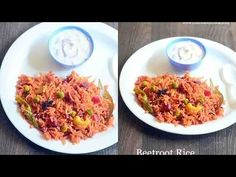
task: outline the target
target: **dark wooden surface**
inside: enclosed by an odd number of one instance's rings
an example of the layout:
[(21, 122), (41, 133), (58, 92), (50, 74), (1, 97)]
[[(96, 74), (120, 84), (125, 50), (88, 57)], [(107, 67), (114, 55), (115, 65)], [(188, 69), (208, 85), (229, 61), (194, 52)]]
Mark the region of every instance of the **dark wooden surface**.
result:
[[(137, 147), (143, 150), (154, 150), (161, 151), (172, 150), (175, 152), (177, 148), (193, 151), (197, 154), (236, 154), (236, 124), (228, 128), (215, 133), (197, 136), (186, 136), (167, 133), (153, 128), (142, 122), (131, 113), (126, 106), (120, 96), (119, 99), (119, 154), (136, 154)], [(143, 46), (153, 41), (165, 38), (177, 36), (192, 36), (205, 38), (219, 42), (229, 47), (234, 50), (236, 49), (236, 23), (216, 24), (194, 24), (172, 23), (119, 23), (119, 72), (120, 72), (127, 59), (137, 50)]]
[[(98, 152), (92, 153), (93, 154), (136, 154), (137, 147), (146, 150), (175, 150), (179, 148), (193, 151), (197, 154), (236, 154), (236, 124), (224, 130), (206, 135), (194, 136), (183, 136), (166, 133), (155, 129), (138, 120), (128, 109), (120, 97), (119, 98), (119, 144)], [(184, 35), (201, 37), (213, 40), (221, 43), (235, 50), (236, 38), (236, 23), (220, 24), (193, 24), (171, 23), (119, 23), (119, 71), (131, 54), (143, 46), (153, 41), (167, 37)], [(0, 154), (36, 154), (40, 155), (49, 154), (59, 154), (40, 147), (29, 141), (19, 133), (9, 121), (0, 104)], [(17, 37), (29, 28), (38, 23), (0, 23), (0, 64), (8, 49)], [(118, 27), (117, 23), (107, 23), (117, 29)]]
[[(2, 105), (0, 105), (0, 154), (10, 154), (31, 155), (35, 155), (33, 154), (42, 155), (50, 154), (52, 155), (59, 154), (61, 153), (57, 153), (47, 150), (36, 145), (21, 135), (14, 127), (8, 119), (2, 107)], [(30, 22), (32, 23), (0, 23), (0, 40), (1, 38), (0, 47), (0, 65), (7, 51), (11, 45), (16, 39), (16, 38), (28, 29), (33, 26), (37, 24), (38, 23), (34, 23)], [(98, 155), (117, 154), (118, 150), (118, 149), (117, 145), (114, 145), (110, 147), (100, 151), (92, 153), (90, 154)], [(118, 29), (118, 24), (116, 23), (106, 23), (109, 25), (117, 29)]]

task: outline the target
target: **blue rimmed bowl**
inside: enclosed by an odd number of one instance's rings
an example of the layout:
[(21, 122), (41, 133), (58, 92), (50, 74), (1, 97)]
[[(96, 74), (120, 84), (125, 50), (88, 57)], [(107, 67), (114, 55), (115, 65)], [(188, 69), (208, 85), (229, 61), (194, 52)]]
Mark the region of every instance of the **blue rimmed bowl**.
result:
[[(172, 40), (169, 44), (168, 44), (166, 49), (166, 53), (168, 57), (169, 61), (174, 68), (179, 71), (190, 71), (195, 69), (199, 67), (204, 58), (206, 54), (206, 49), (204, 45), (199, 41), (195, 39), (186, 37), (183, 37)], [(184, 42), (193, 43), (193, 44), (198, 46), (202, 53), (202, 55), (198, 57), (190, 59), (192, 60), (192, 62), (185, 62), (174, 58), (172, 54), (173, 50), (173, 47), (180, 43), (180, 42)]]
[[(73, 67), (78, 66), (82, 64), (90, 58), (93, 52), (94, 48), (94, 43), (92, 38), (89, 33), (85, 30), (79, 27), (75, 26), (66, 26), (61, 28), (60, 28), (55, 31), (50, 35), (48, 43), (49, 45), (49, 51), (54, 60), (61, 64), (62, 65), (66, 67)], [(89, 44), (89, 49), (88, 53), (85, 57), (81, 58), (78, 58), (74, 59), (74, 61), (70, 63), (67, 61), (56, 55), (56, 53), (54, 49), (55, 41), (58, 36), (64, 32), (68, 31), (69, 30), (76, 30), (80, 32), (87, 40)], [(80, 52), (79, 48), (78, 51), (79, 52)]]

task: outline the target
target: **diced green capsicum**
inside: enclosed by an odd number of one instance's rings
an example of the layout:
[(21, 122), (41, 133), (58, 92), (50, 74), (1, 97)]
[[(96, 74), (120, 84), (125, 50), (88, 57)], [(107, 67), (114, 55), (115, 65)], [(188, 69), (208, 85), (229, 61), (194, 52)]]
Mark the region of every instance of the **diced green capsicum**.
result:
[(138, 88), (135, 88), (134, 91), (137, 95), (141, 95), (141, 100), (142, 104), (144, 107), (144, 109), (151, 113), (153, 113), (153, 110), (150, 104), (147, 96), (145, 92), (142, 90)]

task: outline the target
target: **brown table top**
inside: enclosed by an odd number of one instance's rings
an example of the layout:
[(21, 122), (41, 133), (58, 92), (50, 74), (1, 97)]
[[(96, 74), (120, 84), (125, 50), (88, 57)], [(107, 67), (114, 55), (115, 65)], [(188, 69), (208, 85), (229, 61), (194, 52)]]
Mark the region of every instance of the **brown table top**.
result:
[[(223, 130), (217, 132), (204, 135), (188, 136), (171, 134), (152, 128), (141, 121), (132, 114), (124, 103), (121, 97), (119, 95), (119, 143), (103, 150), (92, 153), (101, 155), (110, 154), (136, 154), (137, 149), (141, 148), (143, 150), (154, 150), (163, 151), (180, 149), (188, 151), (193, 151), (197, 154), (236, 154), (236, 125), (233, 125)], [(199, 23), (120, 23), (106, 23), (119, 30), (119, 73), (127, 59), (137, 50), (150, 42), (165, 38), (176, 36), (192, 36), (206, 38), (220, 43), (236, 51), (236, 23), (211, 23), (209, 24)], [(36, 154), (40, 155), (53, 154), (60, 154), (55, 152), (47, 150), (36, 145), (21, 135), (14, 127), (8, 119), (1, 105), (0, 108), (0, 154), (19, 154), (32, 155)], [(31, 27), (38, 23), (0, 23), (0, 36), (1, 40), (0, 47), (0, 64), (3, 59), (8, 49), (18, 36)]]

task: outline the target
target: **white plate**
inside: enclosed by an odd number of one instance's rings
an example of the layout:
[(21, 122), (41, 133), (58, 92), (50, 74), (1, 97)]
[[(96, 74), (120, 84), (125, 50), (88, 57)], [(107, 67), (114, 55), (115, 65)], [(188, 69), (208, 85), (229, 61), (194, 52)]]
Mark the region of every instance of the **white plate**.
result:
[[(111, 70), (110, 64), (114, 53), (118, 52), (118, 32), (111, 27), (102, 23), (41, 23), (31, 28), (21, 35), (12, 45), (5, 56), (1, 66), (0, 85), (0, 92), (2, 105), (9, 119), (16, 128), (19, 131), (27, 138), (40, 146), (54, 151), (66, 153), (88, 153), (103, 149), (112, 145), (118, 142), (118, 111), (117, 107), (118, 99), (118, 86)], [(100, 78), (103, 84), (108, 84), (108, 89), (112, 96), (116, 105), (115, 109), (113, 113), (115, 118), (114, 127), (110, 128), (106, 131), (97, 134), (86, 140), (81, 140), (79, 144), (74, 145), (68, 142), (64, 145), (59, 141), (45, 141), (39, 131), (33, 128), (29, 128), (29, 124), (24, 120), (17, 110), (17, 106), (15, 102), (16, 84), (18, 76), (22, 74), (26, 74), (32, 76), (37, 75), (41, 72), (47, 72), (51, 70), (57, 75), (64, 77), (70, 74), (73, 69), (81, 75), (86, 76), (92, 76), (95, 78)], [(86, 30), (90, 34), (94, 41), (94, 50), (91, 58), (82, 65), (72, 69), (64, 68), (51, 58), (48, 49), (48, 40), (50, 33), (59, 28), (68, 25), (78, 26)]]
[(195, 38), (204, 44), (207, 52), (203, 62), (202, 63), (199, 68), (191, 72), (191, 76), (203, 76), (207, 79), (212, 78), (214, 85), (219, 85), (219, 88), (223, 95), (226, 100), (226, 103), (224, 107), (225, 111), (224, 116), (216, 120), (207, 122), (203, 124), (186, 127), (180, 125), (176, 126), (172, 124), (165, 123), (161, 123), (157, 122), (153, 116), (149, 114), (144, 112), (144, 111), (135, 100), (135, 96), (133, 92), (134, 84), (138, 77), (142, 75), (154, 76), (165, 73), (171, 73), (181, 75), (181, 73), (178, 73), (170, 66), (165, 50), (168, 43), (175, 38), (168, 38), (153, 42), (143, 47), (134, 53), (127, 61), (123, 67), (120, 76), (120, 89), (121, 95), (125, 103), (130, 110), (141, 120), (147, 124), (155, 128), (168, 132), (179, 134), (187, 135), (191, 135), (204, 134), (214, 132), (225, 128), (235, 123), (236, 121), (236, 112), (235, 108), (229, 106), (227, 99), (226, 89), (224, 84), (220, 78), (219, 71), (222, 66), (227, 63), (234, 65), (236, 68), (236, 53), (230, 49), (226, 47), (221, 44), (205, 39), (199, 38)]

